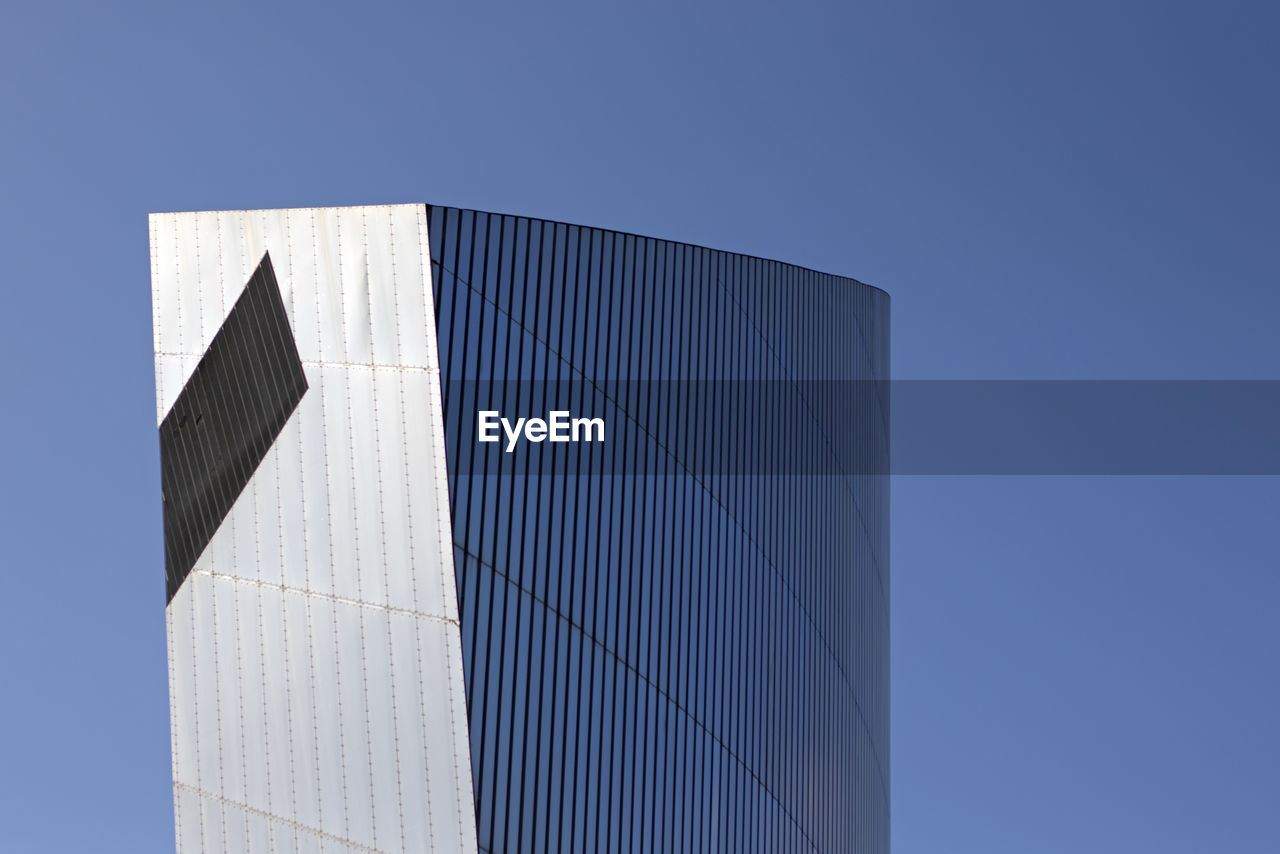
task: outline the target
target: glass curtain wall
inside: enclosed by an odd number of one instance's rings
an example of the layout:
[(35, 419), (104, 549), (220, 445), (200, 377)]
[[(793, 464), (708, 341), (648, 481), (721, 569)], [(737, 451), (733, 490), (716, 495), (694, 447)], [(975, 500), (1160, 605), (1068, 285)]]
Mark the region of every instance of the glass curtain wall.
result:
[[(888, 379), (888, 296), (858, 281), (772, 261), (614, 231), (429, 205), (430, 247), (444, 399), (450, 494), (479, 842), (484, 852), (635, 851), (889, 851), (887, 400), (878, 381)], [(602, 447), (591, 465), (570, 465), (576, 446), (543, 446), (522, 460), (475, 441), (474, 418), (478, 408), (538, 418), (557, 408), (639, 428)], [(797, 444), (785, 436), (761, 436), (768, 422), (753, 417), (755, 394), (791, 388), (823, 427)], [(810, 460), (791, 474), (740, 457), (727, 461), (696, 441), (662, 442), (673, 431), (686, 439), (709, 423), (743, 433), (744, 447)], [(844, 430), (883, 464), (872, 471), (843, 471), (824, 438)], [(831, 388), (838, 401), (808, 399), (804, 388)], [(819, 417), (834, 404), (840, 418)]]

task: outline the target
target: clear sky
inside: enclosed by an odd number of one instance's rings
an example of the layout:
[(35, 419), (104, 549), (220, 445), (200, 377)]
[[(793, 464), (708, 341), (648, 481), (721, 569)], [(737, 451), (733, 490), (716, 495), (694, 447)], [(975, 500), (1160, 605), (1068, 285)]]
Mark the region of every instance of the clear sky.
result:
[[(465, 3), (27, 3), (8, 6), (0, 24), (0, 245), (6, 265), (0, 328), (0, 446), (6, 449), (0, 492), (0, 734), (0, 852), (164, 852), (172, 849), (158, 457), (152, 377), (147, 211), (427, 201), (588, 223), (753, 253), (857, 277), (893, 294), (893, 367), (898, 378), (1280, 378), (1280, 111), (1280, 8), (1263, 2), (970, 2), (517, 4)], [(896, 477), (893, 486), (893, 829), (895, 854), (1273, 853), (1280, 849), (1280, 540), (1280, 480), (1264, 477), (1021, 477)]]

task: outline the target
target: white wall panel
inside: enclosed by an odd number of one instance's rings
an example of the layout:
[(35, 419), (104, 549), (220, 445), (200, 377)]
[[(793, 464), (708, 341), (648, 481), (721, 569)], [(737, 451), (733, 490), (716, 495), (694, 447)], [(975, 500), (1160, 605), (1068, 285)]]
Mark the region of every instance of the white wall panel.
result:
[(244, 802), (248, 771), (245, 766), (246, 750), (243, 734), (244, 712), (241, 694), (242, 689), (256, 695), (259, 689), (245, 680), (240, 665), (237, 637), (238, 610), (235, 584), (214, 583), (209, 585), (209, 592), (212, 598), (213, 638), (216, 651), (216, 681), (218, 716), (216, 722), (210, 721), (208, 725), (212, 730), (216, 725), (220, 763), (221, 796), (236, 802)]
[(399, 808), (401, 767), (397, 754), (396, 686), (397, 661), (390, 643), (390, 612), (383, 609), (362, 608), (364, 695), (364, 705), (368, 715), (368, 740), (374, 825), (373, 846), (381, 850), (401, 848), (403, 817)]
[[(431, 289), (399, 288), (395, 291), (396, 309), (395, 313), (400, 351), (400, 366), (429, 369), (438, 369), (438, 361)], [(430, 281), (430, 257), (427, 246), (428, 232), (425, 207), (415, 206), (396, 206), (389, 209), (389, 231), (396, 275)]]
[(255, 510), (256, 502), (252, 483), (215, 536), (210, 542), (201, 558), (201, 564), (207, 569), (216, 566), (221, 573), (232, 575), (243, 573), (256, 578), (260, 572), (256, 558), (256, 533), (257, 523)]
[[(474, 810), (471, 793), (470, 766), (470, 743), (447, 738), (446, 729), (435, 726), (435, 721), (446, 719), (457, 721), (466, 721), (466, 708), (460, 645), (447, 644), (452, 624), (430, 621), (423, 624), (423, 686), (428, 727), (428, 755), (432, 764), (428, 772), (430, 779), (449, 780), (451, 773), (456, 779), (456, 785), (444, 785), (433, 789), (434, 824), (436, 844), (439, 850), (466, 850), (474, 836)], [(442, 657), (437, 652), (443, 646), (449, 651)]]
[(178, 219), (175, 225), (175, 257), (167, 263), (176, 264), (179, 272), (175, 297), (177, 302), (178, 335), (174, 343), (174, 352), (197, 354), (204, 352), (210, 339), (203, 336), (202, 325), (201, 294), (212, 289), (213, 283), (201, 283), (199, 277), (201, 270), (195, 216)]
[[(276, 850), (282, 851), (287, 850), (301, 854), (321, 854), (325, 850), (323, 840), (318, 834), (295, 828), (281, 827), (277, 825), (276, 833), (281, 842), (277, 843)], [(286, 843), (292, 846), (286, 848)]]
[(338, 666), (336, 697), (339, 711), (339, 721), (345, 788), (346, 838), (360, 845), (374, 846), (373, 831), (374, 812), (369, 745), (370, 741), (366, 688), (368, 676), (364, 655), (362, 615), (360, 606), (340, 601), (335, 607)]
[[(276, 482), (279, 519), (277, 531), (282, 565), (281, 584), (294, 589), (308, 589), (308, 569), (309, 557), (306, 541), (305, 498), (301, 465), (301, 434), (300, 419), (292, 418), (278, 437), (268, 459), (274, 458), (273, 465), (277, 478)], [(303, 559), (284, 560), (285, 555), (293, 556), (302, 555)]]
[(152, 215), (150, 226), (158, 423), (167, 414), (266, 251), (272, 263), (309, 389), (167, 607), (177, 846), (180, 851), (474, 851), (475, 845), (469, 746), (453, 568), (425, 206)]
[[(184, 781), (220, 796), (222, 796), (222, 778), (219, 724), (221, 713), (217, 680), (219, 664), (214, 632), (214, 598), (209, 577), (194, 572), (182, 587), (187, 588), (192, 609), (192, 630), (191, 639), (195, 700), (194, 731), (188, 735), (195, 741), (196, 765), (196, 779)], [(176, 639), (176, 643), (188, 643), (186, 636)]]
[(319, 761), (320, 742), (317, 738), (317, 688), (313, 663), (316, 652), (312, 642), (310, 599), (300, 591), (288, 590), (283, 597), (288, 655), (287, 674), (290, 703), (289, 733), (294, 789), (293, 816), (298, 823), (310, 827), (320, 827), (320, 782), (322, 778)]
[(217, 797), (200, 797), (199, 807), (203, 817), (201, 824), (202, 832), (202, 842), (200, 851), (207, 852), (226, 852), (230, 850), (224, 835), (224, 829), (222, 804)]
[[(410, 614), (392, 612), (389, 621), (396, 684), (396, 699), (393, 711), (402, 765), (414, 756), (430, 773), (431, 765), (427, 750), (426, 729), (428, 725), (423, 700), (423, 686), (418, 677), (421, 671), (418, 652), (421, 623)], [(428, 774), (413, 773), (411, 766), (399, 775), (401, 797), (406, 804), (417, 804), (418, 809), (404, 811), (402, 822), (406, 850), (433, 850), (431, 829), (433, 808)], [(445, 780), (443, 785), (452, 785), (451, 781)]]
[(302, 846), (298, 844), (297, 834), (291, 832), (282, 834), (275, 842), (273, 848), (272, 829), (268, 817), (263, 814), (245, 811), (245, 815), (248, 826), (248, 851), (255, 851), (271, 850), (276, 851), (300, 851), (304, 850)]
[(236, 628), (239, 672), (247, 683), (242, 689), (242, 735), (245, 759), (243, 791), (234, 798), (250, 805), (266, 805), (268, 801), (268, 787), (273, 774), (256, 774), (256, 757), (268, 757), (268, 703), (253, 701), (264, 688), (251, 682), (255, 678), (264, 679), (267, 672), (265, 655), (269, 654), (263, 642), (268, 605), (258, 585), (239, 583), (220, 585), (234, 591), (236, 602)]
[(386, 605), (386, 584), (382, 553), (383, 529), (380, 489), (380, 461), (376, 439), (377, 409), (374, 396), (372, 368), (352, 368), (347, 372), (351, 459), (355, 557), (356, 600)]
[[(195, 216), (194, 231), (196, 275), (202, 286), (196, 289), (195, 301), (200, 320), (200, 340), (207, 345), (213, 338), (230, 308), (232, 300), (228, 299), (231, 286), (224, 275), (222, 260), (225, 254), (218, 212), (203, 212)], [(227, 252), (225, 257), (237, 257), (238, 253)], [(210, 283), (207, 287), (202, 283)]]
[(345, 769), (346, 761), (339, 696), (338, 629), (335, 612), (338, 603), (331, 598), (313, 597), (311, 601), (311, 614), (316, 726), (315, 738), (319, 746), (319, 830), (345, 839), (347, 833), (345, 807), (347, 796)]
[[(179, 323), (177, 315), (179, 288), (176, 227), (178, 222), (174, 217), (153, 215), (149, 220), (153, 322), (153, 348), (159, 366), (161, 354), (176, 351), (180, 334)], [(164, 403), (164, 396), (158, 393), (158, 403), (161, 409), (160, 418), (168, 408)], [(157, 367), (157, 384), (160, 384), (159, 367)]]
[(203, 843), (203, 814), (201, 808), (199, 795), (192, 789), (175, 785), (175, 820), (178, 851), (200, 851)]
[(302, 484), (304, 499), (303, 509), (305, 549), (303, 555), (303, 568), (307, 581), (302, 589), (330, 595), (334, 592), (332, 553), (330, 541), (330, 499), (325, 430), (321, 367), (308, 367), (308, 380), (314, 388), (304, 396), (290, 422), (297, 425), (300, 445), (297, 472)]
[(198, 564), (207, 571), (214, 571), (220, 574), (257, 580), (262, 578), (264, 571), (260, 558), (258, 544), (260, 524), (257, 509), (261, 503), (258, 495), (269, 475), (269, 463), (264, 459), (264, 465), (259, 468), (259, 476), (252, 479), (215, 536)]
[[(278, 438), (262, 462), (241, 500), (251, 499), (252, 507), (255, 511), (252, 522), (253, 538), (253, 552), (256, 556), (257, 571), (248, 576), (270, 585), (279, 585), (284, 583), (286, 556), (282, 548), (281, 530), (285, 511), (281, 504), (279, 487), (281, 455), (289, 450), (288, 443), (282, 444)], [(243, 577), (239, 570), (233, 574)]]
[[(338, 209), (328, 208), (317, 212), (313, 221), (315, 240), (313, 247), (317, 266), (317, 297), (319, 324), (318, 354), (310, 357), (333, 363), (348, 363), (345, 323), (344, 294), (340, 279), (340, 272), (342, 264)], [(303, 355), (305, 361), (309, 356)]]
[(197, 732), (195, 676), (195, 648), (192, 640), (194, 609), (189, 588), (179, 592), (167, 609), (166, 618), (170, 689), (172, 760), (172, 772), (175, 782), (183, 780), (192, 781), (199, 779), (197, 768), (196, 744), (192, 734)]
[(333, 577), (333, 595), (348, 599), (359, 599), (359, 577), (355, 567), (357, 510), (354, 491), (355, 465), (352, 449), (352, 437), (349, 420), (352, 416), (348, 393), (351, 369), (320, 364), (314, 371), (321, 378), (325, 443), (324, 458), (324, 471), (327, 482), (330, 551)]
[(417, 575), (413, 570), (409, 508), (408, 473), (405, 447), (407, 428), (404, 419), (401, 376), (403, 372), (395, 369), (379, 368), (372, 372), (377, 413), (375, 428), (379, 465), (379, 486), (382, 521), (382, 583), (388, 603), (409, 603), (411, 607), (418, 607), (415, 592)]
[(352, 208), (336, 208), (339, 269), (338, 286), (341, 290), (341, 307), (345, 361), (357, 364), (370, 364), (373, 360), (368, 258), (368, 246), (365, 239), (364, 209)]
[(366, 263), (369, 298), (369, 315), (371, 338), (371, 359), (375, 364), (402, 365), (399, 341), (396, 271), (391, 217), (384, 212), (367, 213), (362, 214), (367, 246)]
[[(408, 491), (407, 506), (412, 520), (409, 529), (415, 565), (446, 563), (452, 567), (452, 533), (448, 523), (448, 494), (443, 439), (437, 444), (431, 430), (423, 429), (420, 425), (432, 423), (434, 418), (429, 401), (439, 398), (437, 375), (429, 372), (408, 370), (401, 373), (403, 392), (402, 399), (406, 432), (403, 442), (408, 474), (404, 488)], [(457, 622), (456, 589), (452, 574), (416, 572), (416, 610)]]
[(291, 755), (294, 736), (291, 730), (291, 697), (288, 689), (287, 640), (282, 592), (278, 587), (232, 582), (238, 586), (254, 587), (254, 597), (261, 601), (262, 632), (261, 637), (263, 669), (261, 674), (262, 682), (248, 698), (258, 697), (264, 711), (266, 752), (257, 763), (256, 772), (265, 782), (266, 801), (250, 801), (248, 806), (277, 815), (293, 815), (295, 801), (292, 789)]
[(225, 847), (221, 850), (229, 852), (246, 850), (251, 846), (250, 833), (250, 815), (247, 811), (223, 803), (222, 808)]
[[(276, 239), (277, 245), (283, 242), (285, 249), (281, 252), (272, 252), (273, 262), (277, 254), (282, 255), (283, 268), (288, 273), (278, 273), (283, 297), (288, 310), (300, 356), (304, 361), (315, 361), (321, 358), (319, 349), (322, 336), (320, 317), (321, 294), (319, 284), (319, 267), (317, 255), (313, 250), (314, 218), (308, 211), (287, 211), (284, 216), (282, 233)], [(254, 252), (260, 257), (268, 238), (264, 235), (260, 246), (255, 246)], [(316, 284), (309, 288), (294, 286), (294, 282), (310, 282)]]

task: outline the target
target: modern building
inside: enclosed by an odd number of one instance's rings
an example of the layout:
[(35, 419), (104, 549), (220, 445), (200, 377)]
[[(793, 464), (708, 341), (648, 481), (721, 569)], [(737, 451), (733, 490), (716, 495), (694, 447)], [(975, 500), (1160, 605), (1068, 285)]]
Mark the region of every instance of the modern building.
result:
[[(178, 851), (445, 852), (674, 851), (889, 851), (887, 466), (851, 467), (839, 447), (887, 460), (888, 301), (879, 289), (788, 264), (595, 228), (424, 205), (160, 214), (150, 218), (157, 393), (162, 459), (175, 818)], [(780, 430), (761, 402), (782, 395), (808, 428)], [(557, 418), (583, 416), (582, 441), (553, 442)], [(484, 443), (484, 421), (510, 420)]]

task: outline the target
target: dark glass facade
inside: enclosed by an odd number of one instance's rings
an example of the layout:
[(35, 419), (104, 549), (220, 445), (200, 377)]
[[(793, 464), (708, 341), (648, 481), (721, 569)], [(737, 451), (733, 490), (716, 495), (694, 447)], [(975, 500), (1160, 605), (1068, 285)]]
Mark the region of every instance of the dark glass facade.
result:
[[(762, 428), (751, 416), (754, 385), (888, 378), (888, 296), (854, 280), (772, 261), (594, 228), (432, 206), (428, 208), (458, 588), (479, 844), (484, 852), (635, 851), (889, 851), (888, 617), (888, 488), (885, 476), (844, 472), (834, 460), (824, 474), (778, 475), (740, 459), (731, 470), (663, 457), (690, 451), (632, 437), (606, 451), (630, 459), (589, 470), (566, 466), (567, 447), (549, 449), (518, 472), (477, 444), (471, 420), (478, 408), (536, 416), (561, 408), (640, 423), (661, 418), (691, 430), (713, 418), (746, 432)], [(877, 384), (867, 382), (826, 426), (854, 431), (887, 460), (887, 404)], [(783, 451), (823, 459), (823, 441), (790, 448), (780, 436)], [(606, 382), (631, 380), (626, 395), (606, 392)], [(718, 398), (694, 399), (702, 381)]]

